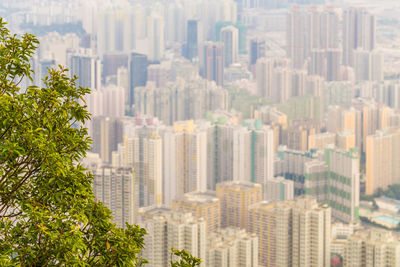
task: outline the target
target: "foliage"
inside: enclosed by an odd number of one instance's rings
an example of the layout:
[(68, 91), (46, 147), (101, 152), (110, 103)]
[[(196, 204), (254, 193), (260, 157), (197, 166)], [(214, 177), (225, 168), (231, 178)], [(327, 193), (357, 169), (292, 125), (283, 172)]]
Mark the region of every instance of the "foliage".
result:
[[(37, 47), (38, 41), (32, 34), (26, 34), (20, 38), (10, 33), (0, 17), (0, 219), (0, 266), (141, 266), (148, 262), (140, 256), (144, 243), (145, 230), (136, 225), (126, 225), (126, 229), (118, 228), (112, 221), (111, 211), (96, 200), (92, 190), (93, 175), (76, 163), (85, 156), (91, 141), (87, 136), (87, 129), (82, 126), (90, 117), (83, 102), (83, 96), (89, 93), (89, 89), (76, 86), (76, 77), (71, 79), (67, 75), (68, 70), (60, 66), (60, 70), (50, 70), (44, 81), (44, 88), (32, 86), (23, 90), (18, 86), (24, 78), (32, 80), (32, 72), (29, 60)], [(200, 261), (184, 251), (177, 251), (175, 255), (183, 258), (172, 266), (196, 266)]]
[[(201, 263), (201, 259), (194, 257), (189, 253), (184, 250), (179, 250), (172, 248), (171, 249), (171, 262), (170, 260), (171, 267), (192, 267), (199, 266)], [(174, 256), (180, 257), (179, 258), (178, 262), (173, 260)]]
[(400, 185), (398, 184), (394, 184), (396, 185), (389, 185), (387, 190), (383, 190), (379, 188), (376, 194), (374, 195), (378, 197), (382, 196), (385, 196), (394, 199), (400, 200)]
[(68, 78), (66, 69), (50, 70), (49, 75), (44, 81), (44, 89), (32, 86), (23, 90), (19, 86), (24, 77), (32, 80), (32, 73), (29, 61), (39, 42), (33, 35), (25, 34), (20, 38), (10, 33), (0, 18), (0, 217), (0, 266), (138, 266), (144, 263), (139, 254), (144, 244), (145, 230), (135, 226), (127, 225), (126, 229), (119, 228), (111, 222), (111, 213), (103, 204), (96, 201), (92, 189), (92, 174), (87, 172), (78, 162), (84, 156), (89, 148), (90, 140), (87, 136), (87, 129), (82, 126), (90, 117), (84, 105), (77, 101), (90, 91), (86, 88), (76, 88), (75, 79)]

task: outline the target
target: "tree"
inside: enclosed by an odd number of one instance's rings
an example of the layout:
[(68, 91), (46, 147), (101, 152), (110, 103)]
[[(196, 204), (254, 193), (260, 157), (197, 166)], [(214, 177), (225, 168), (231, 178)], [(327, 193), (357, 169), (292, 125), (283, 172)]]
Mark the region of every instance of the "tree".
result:
[(84, 156), (89, 148), (90, 140), (87, 136), (87, 129), (82, 126), (90, 117), (83, 102), (83, 96), (90, 91), (86, 88), (77, 88), (75, 82), (76, 78), (70, 79), (65, 68), (49, 71), (49, 76), (45, 78), (43, 88), (31, 86), (23, 90), (18, 86), (24, 78), (32, 79), (32, 72), (29, 61), (39, 42), (33, 35), (25, 34), (21, 38), (11, 34), (0, 17), (0, 246), (0, 266), (139, 266), (146, 262), (139, 256), (144, 244), (145, 230), (137, 226), (127, 225), (125, 230), (111, 223), (111, 211), (95, 200), (91, 185), (93, 176), (77, 163)]
[[(189, 253), (184, 250), (179, 250), (172, 248), (171, 249), (171, 259), (170, 261), (171, 267), (192, 267), (199, 266), (201, 263), (201, 259), (194, 257)], [(178, 257), (179, 259), (176, 261), (173, 260), (174, 256)]]
[[(86, 154), (91, 142), (87, 135), (87, 129), (82, 126), (90, 117), (83, 97), (90, 92), (87, 88), (77, 87), (75, 82), (77, 77), (71, 79), (67, 75), (68, 70), (60, 66), (58, 70), (49, 70), (49, 74), (44, 80), (44, 88), (33, 86), (24, 89), (19, 86), (24, 77), (32, 81), (32, 72), (29, 60), (37, 48), (38, 41), (32, 34), (25, 34), (20, 38), (16, 35), (11, 35), (4, 21), (0, 17), (0, 266), (141, 266), (148, 262), (140, 256), (144, 243), (145, 230), (136, 225), (126, 225), (126, 229), (118, 228), (112, 221), (111, 211), (95, 199), (92, 188), (93, 176), (78, 163)], [(172, 266), (193, 266), (198, 260), (185, 251), (179, 251), (180, 262)]]

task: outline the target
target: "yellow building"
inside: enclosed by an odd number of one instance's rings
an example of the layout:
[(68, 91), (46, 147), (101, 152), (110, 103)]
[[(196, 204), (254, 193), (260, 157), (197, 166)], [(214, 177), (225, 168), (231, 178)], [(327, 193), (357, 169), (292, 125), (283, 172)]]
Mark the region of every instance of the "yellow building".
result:
[(351, 149), (356, 147), (356, 137), (353, 131), (343, 131), (339, 133), (338, 133), (336, 137), (336, 146), (341, 149), (347, 151), (348, 151)]
[(336, 139), (336, 135), (334, 133), (324, 132), (326, 133), (322, 133), (310, 135), (308, 137), (308, 150), (315, 149), (317, 150), (321, 150), (325, 149), (326, 146), (330, 144), (335, 144)]
[(221, 203), (221, 225), (223, 228), (231, 226), (243, 228), (248, 230), (248, 207), (251, 205), (261, 201), (262, 199), (262, 185), (248, 182), (236, 181), (229, 181), (227, 182), (219, 183), (216, 187), (216, 196), (220, 199)]
[(400, 183), (400, 130), (389, 130), (387, 131), (378, 131), (373, 135), (367, 136), (366, 149), (366, 194), (374, 194), (378, 188), (385, 190), (387, 189), (389, 185)]
[(325, 204), (318, 203), (315, 199), (308, 197), (299, 197), (297, 199), (273, 203), (263, 202), (257, 203), (249, 207), (249, 231), (257, 234), (259, 238), (259, 266), (268, 267), (293, 266), (330, 267), (330, 243), (331, 209)]
[(276, 263), (276, 215), (274, 211), (275, 204), (272, 204), (266, 201), (265, 201), (254, 204), (249, 207), (249, 218), (248, 231), (257, 235), (259, 240), (259, 266), (277, 266)]
[(194, 216), (198, 218), (203, 217), (206, 223), (207, 232), (218, 232), (220, 228), (220, 223), (221, 219), (220, 212), (220, 200), (216, 197), (215, 192), (211, 192), (191, 192), (184, 195), (182, 199), (174, 200), (172, 203), (172, 210), (178, 211), (191, 212)]

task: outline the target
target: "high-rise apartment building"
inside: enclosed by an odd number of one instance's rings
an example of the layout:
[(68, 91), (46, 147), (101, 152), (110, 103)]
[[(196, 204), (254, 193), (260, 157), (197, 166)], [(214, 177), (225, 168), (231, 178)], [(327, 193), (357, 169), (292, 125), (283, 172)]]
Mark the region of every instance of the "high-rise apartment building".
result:
[(228, 227), (230, 226), (243, 228), (248, 230), (248, 207), (251, 205), (261, 201), (262, 199), (262, 189), (261, 185), (247, 182), (237, 181), (233, 181), (229, 182), (225, 182), (217, 184), (216, 191), (216, 196), (220, 199), (221, 203), (221, 227)]
[(129, 102), (130, 106), (134, 104), (135, 88), (139, 86), (145, 86), (147, 82), (147, 73), (148, 61), (147, 56), (143, 54), (133, 53), (132, 52), (130, 59), (129, 69), (130, 77), (130, 83), (129, 98)]
[(169, 204), (174, 199), (183, 197), (183, 194), (194, 191), (198, 191), (202, 192), (206, 191), (207, 185), (207, 131), (195, 126), (194, 121), (183, 121), (174, 123), (173, 129), (165, 131), (163, 135), (164, 147), (164, 159), (163, 163), (165, 183), (164, 182), (165, 203)]
[(154, 82), (157, 88), (166, 86), (166, 84), (169, 80), (170, 74), (169, 76), (170, 69), (169, 71), (169, 66), (166, 64), (153, 64), (148, 67), (147, 72), (147, 82)]
[(252, 67), (256, 64), (258, 59), (261, 58), (265, 57), (265, 53), (266, 45), (264, 40), (254, 39), (250, 41), (250, 49), (249, 60), (250, 70), (252, 70)]
[[(203, 218), (196, 218), (190, 213), (173, 212), (166, 215), (167, 221), (167, 246), (168, 250), (172, 248), (180, 250), (184, 249), (190, 253), (195, 257), (202, 259), (206, 259), (206, 246), (207, 238), (206, 227), (206, 223)], [(199, 266), (203, 267), (207, 266), (206, 262), (204, 262)], [(173, 256), (173, 260), (177, 258), (176, 256)]]
[(259, 262), (260, 266), (305, 266), (326, 267), (330, 266), (330, 243), (331, 211), (328, 205), (318, 203), (315, 199), (308, 197), (302, 197), (297, 199), (276, 203), (260, 202), (249, 207), (249, 231), (258, 235), (259, 239)]
[(204, 119), (208, 111), (219, 110), (227, 110), (228, 106), (228, 91), (212, 82), (198, 77), (197, 78), (184, 80), (180, 78), (175, 82), (169, 83), (164, 87), (156, 88), (155, 83), (150, 83), (145, 87), (137, 87), (135, 90), (135, 112), (156, 117), (168, 125), (173, 125), (176, 121)]
[(263, 200), (270, 201), (281, 201), (290, 200), (294, 198), (294, 182), (286, 179), (282, 177), (276, 177), (272, 179), (267, 181), (265, 187), (264, 185)]
[(127, 68), (128, 68), (128, 62), (129, 58), (128, 54), (120, 52), (108, 52), (104, 54), (103, 59), (103, 68), (102, 72), (103, 78), (106, 82), (107, 77), (113, 76), (117, 75), (118, 68), (122, 67)]
[(239, 36), (239, 32), (237, 28), (233, 26), (227, 26), (223, 28), (222, 27), (220, 34), (220, 41), (222, 42), (223, 46), (223, 63), (225, 68), (238, 61), (238, 52)]
[(345, 249), (343, 266), (348, 267), (359, 267), (363, 266), (368, 267), (375, 267), (382, 266), (391, 267), (400, 266), (400, 243), (397, 237), (391, 232), (373, 228), (368, 230), (358, 231), (352, 235), (349, 236), (347, 245), (346, 245)]
[(136, 219), (137, 203), (135, 197), (136, 189), (135, 173), (132, 168), (118, 168), (102, 166), (101, 168), (100, 165), (97, 169), (93, 169), (94, 179), (93, 190), (97, 200), (100, 201), (112, 211), (113, 221), (120, 227), (125, 227), (125, 223), (134, 224)]
[(274, 171), (273, 170), (274, 141), (273, 130), (268, 126), (262, 125), (261, 120), (246, 120), (242, 125), (238, 125), (231, 121), (214, 122), (214, 125), (208, 127), (208, 132), (207, 141), (208, 145), (207, 149), (208, 159), (208, 180), (207, 185), (209, 189), (214, 190), (217, 183), (230, 180), (258, 183), (265, 186), (267, 181), (273, 178)]
[(258, 237), (254, 234), (246, 233), (245, 229), (233, 228), (226, 228), (217, 233), (208, 234), (206, 260), (207, 266), (212, 267), (227, 267), (258, 266)]
[(224, 67), (223, 58), (224, 53), (223, 49), (224, 49), (222, 44), (218, 43), (206, 42), (203, 47), (203, 51), (201, 65), (201, 74), (205, 79), (215, 81), (217, 85), (223, 85), (223, 71)]
[(261, 58), (257, 60), (256, 66), (257, 88), (257, 92), (259, 95), (275, 102), (282, 103), (288, 99), (291, 95), (292, 87), (292, 72), (290, 68), (290, 60), (283, 58)]
[(221, 213), (220, 215), (221, 209), (220, 200), (216, 197), (215, 192), (210, 191), (204, 192), (195, 191), (195, 192), (186, 193), (182, 198), (173, 200), (172, 205), (172, 210), (178, 211), (191, 212), (194, 216), (198, 218), (202, 217), (205, 220), (207, 233), (218, 232), (220, 229)]
[(339, 220), (346, 222), (358, 222), (359, 218), (360, 181), (360, 156), (357, 149), (351, 149), (349, 152), (337, 149), (325, 149), (325, 162), (328, 167), (328, 183), (327, 202), (332, 209), (332, 216)]
[(123, 125), (121, 119), (108, 117), (99, 116), (92, 118), (90, 128), (90, 132), (93, 142), (92, 152), (99, 154), (101, 159), (106, 163), (111, 163), (112, 159), (112, 152), (118, 150), (118, 144), (122, 142), (123, 138)]
[(77, 86), (86, 87), (92, 89), (100, 89), (101, 85), (101, 62), (97, 57), (92, 55), (92, 51), (90, 49), (82, 50), (69, 56), (69, 68), (71, 76), (75, 75), (79, 78), (76, 82)]
[(379, 188), (385, 190), (391, 185), (400, 183), (400, 132), (397, 130), (390, 130), (386, 131), (378, 131), (374, 134), (366, 137), (366, 194), (374, 194)]
[(186, 51), (185, 56), (186, 58), (193, 62), (198, 62), (199, 58), (200, 47), (201, 47), (203, 40), (202, 36), (203, 30), (201, 27), (201, 24), (199, 20), (188, 20), (187, 25), (187, 40), (185, 48)]
[(313, 51), (326, 51), (329, 49), (335, 49), (339, 48), (339, 16), (333, 9), (325, 8), (324, 10), (320, 10), (316, 7), (308, 7), (307, 9), (295, 6), (291, 8), (291, 9), (287, 16), (287, 27), (286, 31), (287, 35), (287, 56), (291, 59), (294, 68), (302, 69), (306, 67), (306, 64), (310, 57)]
[[(149, 207), (144, 209), (140, 209), (139, 212), (141, 219), (139, 223), (148, 233), (145, 237), (146, 246), (143, 250), (143, 257), (149, 261), (149, 266), (154, 267), (161, 267), (168, 266), (171, 259), (171, 248), (180, 250), (184, 249), (195, 257), (202, 259), (203, 263), (199, 266), (208, 266), (206, 263), (206, 246), (207, 241), (206, 224), (203, 218), (196, 218), (191, 213), (179, 212), (173, 212), (161, 207)], [(177, 256), (172, 256), (175, 261)]]
[(108, 86), (106, 87), (102, 87), (101, 89), (92, 91), (91, 94), (85, 96), (85, 100), (87, 105), (87, 109), (93, 117), (100, 116), (118, 117), (122, 117), (125, 115), (126, 89), (121, 87), (115, 86)]
[(113, 166), (125, 166), (132, 167), (135, 169), (138, 191), (136, 196), (139, 208), (154, 205), (161, 205), (163, 202), (163, 153), (162, 140), (159, 134), (155, 129), (144, 127), (136, 132), (124, 137), (124, 142), (118, 145), (118, 149), (113, 154)]
[(354, 54), (355, 50), (359, 49), (367, 51), (371, 51), (375, 49), (376, 45), (376, 20), (375, 16), (369, 13), (366, 9), (360, 8), (349, 8), (344, 11), (343, 16), (343, 64), (354, 67), (355, 61), (355, 56)]
[(149, 45), (148, 49), (149, 49), (148, 57), (150, 61), (158, 61), (163, 60), (165, 47), (164, 38), (165, 25), (163, 16), (154, 12), (148, 16), (146, 22), (147, 36), (146, 36), (149, 41)]
[(384, 67), (383, 54), (375, 50), (371, 51), (358, 49), (353, 52), (354, 61), (355, 77), (356, 81), (384, 81)]
[(297, 151), (286, 150), (282, 148), (278, 151), (278, 155), (281, 159), (276, 162), (277, 175), (280, 175), (294, 182), (295, 195), (306, 195), (311, 196), (322, 202), (328, 203), (332, 209), (332, 215), (338, 220), (346, 222), (358, 222), (360, 181), (359, 166), (360, 162), (358, 149), (354, 148), (347, 151), (327, 147), (323, 153), (319, 152), (314, 154), (311, 152), (301, 153)]

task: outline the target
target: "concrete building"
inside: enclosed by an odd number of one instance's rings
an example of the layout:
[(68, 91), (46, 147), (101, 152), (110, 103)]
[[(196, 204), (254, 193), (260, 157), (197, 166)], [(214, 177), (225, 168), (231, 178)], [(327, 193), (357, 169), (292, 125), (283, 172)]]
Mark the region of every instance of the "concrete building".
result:
[[(184, 249), (188, 252), (195, 257), (202, 259), (206, 259), (206, 246), (207, 238), (206, 227), (206, 223), (203, 218), (199, 218), (193, 217), (191, 213), (172, 212), (166, 216), (167, 222), (167, 246), (168, 250), (172, 248), (180, 250)], [(203, 262), (200, 266), (207, 266), (206, 262)], [(173, 256), (173, 260), (178, 258), (175, 256)]]
[(324, 150), (327, 145), (331, 145), (336, 143), (336, 136), (334, 133), (326, 132), (324, 133), (322, 133), (311, 135), (308, 136), (308, 150), (314, 149), (319, 150)]
[(356, 81), (384, 81), (384, 63), (383, 54), (375, 50), (371, 51), (361, 50), (358, 49), (354, 51), (354, 63), (355, 75)]
[(327, 198), (329, 206), (332, 208), (332, 216), (339, 220), (349, 223), (350, 222), (358, 222), (359, 218), (360, 181), (360, 157), (357, 149), (352, 149), (348, 152), (335, 149), (325, 149), (325, 162), (328, 167), (329, 182), (328, 183), (328, 193)]
[(93, 90), (96, 89), (100, 89), (101, 85), (101, 64), (100, 59), (93, 55), (92, 51), (89, 49), (82, 49), (75, 53), (74, 53), (69, 56), (69, 70), (72, 78), (75, 74), (79, 78), (76, 82), (76, 85), (89, 88)]
[(200, 21), (198, 20), (188, 20), (187, 23), (187, 31), (186, 50), (185, 57), (188, 59), (193, 62), (197, 62), (199, 61), (199, 57), (200, 47), (203, 40), (202, 34), (203, 32)]
[(327, 8), (323, 10), (321, 10), (316, 7), (311, 7), (305, 8), (293, 6), (287, 16), (286, 43), (288, 57), (292, 60), (293, 67), (299, 69), (305, 68), (308, 59), (311, 55), (312, 51), (319, 50), (335, 49), (339, 48), (339, 15), (332, 9)]
[(122, 142), (123, 138), (123, 128), (122, 119), (107, 117), (100, 116), (98, 117), (93, 117), (90, 125), (89, 132), (92, 138), (93, 142), (92, 152), (99, 154), (101, 159), (106, 163), (112, 163), (112, 152), (118, 150), (118, 144)]
[(261, 58), (257, 60), (256, 67), (257, 93), (261, 96), (278, 103), (282, 103), (286, 101), (291, 95), (292, 87), (292, 72), (290, 68), (290, 60), (283, 58)]
[(144, 87), (137, 87), (135, 90), (135, 98), (137, 102), (135, 104), (135, 110), (137, 113), (144, 114), (156, 117), (168, 125), (173, 125), (176, 121), (204, 119), (208, 111), (217, 110), (219, 109), (224, 110), (228, 110), (228, 92), (224, 89), (214, 83), (204, 79), (198, 77), (191, 79), (185, 79), (179, 78), (176, 82), (167, 83), (165, 87), (157, 88), (154, 83), (149, 83)]
[[(161, 267), (168, 266), (171, 259), (171, 248), (180, 250), (184, 249), (194, 256), (202, 259), (206, 259), (206, 246), (207, 238), (205, 221), (201, 218), (193, 217), (191, 213), (179, 212), (173, 212), (163, 208), (148, 207), (139, 211), (141, 219), (139, 224), (149, 233), (145, 237), (146, 248), (143, 251), (143, 257), (149, 260), (149, 266), (156, 267)], [(201, 266), (207, 266), (204, 260)], [(177, 260), (176, 256), (173, 256), (173, 260)]]
[(211, 81), (215, 81), (217, 85), (223, 85), (223, 71), (224, 67), (223, 58), (224, 53), (222, 44), (209, 42), (204, 43), (202, 58), (200, 68), (201, 66), (201, 73), (202, 77), (206, 79)]
[(160, 64), (154, 64), (150, 65), (147, 69), (147, 82), (154, 82), (157, 88), (166, 86), (166, 85), (169, 80), (170, 76), (169, 71), (170, 73), (170, 68), (169, 64), (165, 64), (168, 62), (163, 62)]
[(260, 251), (259, 256), (260, 266), (323, 266), (327, 267), (330, 266), (330, 245), (331, 209), (325, 204), (320, 204), (314, 199), (307, 197), (303, 197), (292, 200), (274, 203), (261, 202), (249, 207), (249, 232), (256, 233), (259, 237), (259, 247)]
[(263, 196), (263, 200), (270, 201), (281, 201), (290, 200), (294, 198), (294, 182), (286, 179), (282, 177), (275, 177), (267, 182), (265, 187)]
[(354, 51), (360, 49), (368, 51), (372, 51), (376, 46), (376, 20), (375, 16), (369, 13), (366, 9), (362, 8), (349, 8), (344, 10), (343, 17), (343, 64), (354, 67), (355, 62), (355, 58)]
[(118, 149), (113, 154), (112, 166), (126, 166), (133, 167), (135, 170), (138, 187), (137, 198), (138, 207), (144, 207), (154, 205), (161, 205), (163, 202), (163, 152), (163, 142), (158, 132), (152, 128), (142, 127), (144, 128), (138, 129), (136, 133), (132, 132), (129, 137), (125, 135), (123, 143), (118, 145)]
[(374, 194), (379, 188), (386, 190), (390, 184), (400, 184), (400, 157), (399, 153), (400, 149), (400, 132), (396, 130), (378, 131), (374, 134), (367, 137), (366, 140), (366, 194)]
[(170, 204), (172, 200), (182, 198), (185, 193), (196, 191), (205, 192), (207, 187), (207, 131), (199, 127), (192, 121), (188, 121), (176, 122), (171, 130), (169, 129), (163, 133), (164, 159), (163, 163), (164, 173), (164, 199), (166, 204)]
[(137, 187), (135, 173), (132, 168), (114, 168), (112, 167), (98, 166), (98, 168), (91, 170), (94, 175), (93, 191), (98, 201), (100, 201), (111, 210), (113, 218), (113, 222), (117, 224), (120, 227), (125, 227), (125, 223), (134, 224), (137, 216), (137, 209), (138, 207), (135, 196)]
[(208, 267), (240, 267), (244, 266), (249, 267), (258, 266), (258, 255), (259, 251), (258, 246), (258, 237), (254, 234), (246, 233), (245, 229), (233, 228), (226, 228), (217, 233), (208, 234), (207, 245), (206, 262)]
[(145, 86), (147, 82), (147, 76), (148, 59), (146, 55), (137, 53), (131, 53), (129, 67), (129, 71), (130, 75), (129, 76), (130, 80), (129, 85), (130, 83), (129, 90), (129, 105), (132, 106), (135, 102), (135, 88), (141, 86)]
[(221, 209), (220, 200), (216, 197), (215, 192), (208, 191), (206, 192), (197, 192), (185, 193), (181, 199), (177, 199), (172, 201), (172, 210), (178, 211), (191, 212), (194, 216), (198, 218), (203, 217), (206, 223), (206, 229), (207, 233), (217, 232), (220, 230), (221, 220)]
[(231, 226), (243, 228), (248, 230), (248, 216), (247, 214), (249, 206), (262, 200), (262, 189), (261, 185), (247, 182), (231, 181), (233, 182), (225, 182), (217, 184), (216, 191), (216, 196), (220, 199), (221, 205), (221, 224), (222, 228)]
[(344, 262), (344, 267), (378, 267), (382, 266), (391, 267), (400, 266), (400, 242), (396, 236), (394, 236), (392, 232), (376, 229), (368, 229), (370, 230), (359, 231), (349, 237), (347, 246), (345, 247)]
[(87, 108), (93, 117), (100, 116), (117, 117), (124, 117), (125, 114), (126, 92), (125, 88), (120, 87), (116, 86), (109, 86), (105, 87), (100, 88), (102, 89), (92, 91), (90, 95), (85, 96), (85, 100), (87, 105)]
[(238, 45), (239, 47), (239, 32), (237, 28), (233, 26), (227, 26), (223, 28), (222, 27), (220, 34), (220, 41), (222, 42), (223, 46), (223, 63), (225, 68), (238, 61), (239, 50)]
[(294, 187), (295, 195), (299, 196), (304, 194), (315, 198), (319, 201), (328, 203), (332, 208), (332, 215), (337, 219), (348, 223), (358, 221), (359, 198), (360, 182), (359, 166), (360, 162), (358, 150), (354, 149), (347, 151), (331, 148), (326, 148), (323, 153), (311, 153), (313, 152), (302, 153), (298, 151), (291, 151), (283, 148), (277, 152), (280, 160), (276, 161), (276, 175), (280, 175), (294, 182)]

